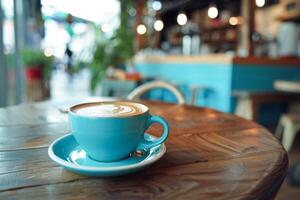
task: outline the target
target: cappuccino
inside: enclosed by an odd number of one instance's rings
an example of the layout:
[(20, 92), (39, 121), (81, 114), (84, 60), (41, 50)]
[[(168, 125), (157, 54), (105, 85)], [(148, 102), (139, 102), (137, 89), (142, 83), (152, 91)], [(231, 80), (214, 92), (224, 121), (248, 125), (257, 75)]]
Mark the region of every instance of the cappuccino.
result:
[[(143, 104), (126, 101), (113, 101), (111, 102), (103, 102), (85, 103), (73, 106), (69, 110), (68, 114), (71, 130), (76, 140), (81, 147), (88, 155), (88, 156), (97, 161), (106, 162), (118, 161), (129, 157), (131, 153), (139, 149), (139, 150), (150, 149), (163, 143), (167, 139), (169, 130), (168, 123), (161, 117), (149, 114), (149, 108)], [(164, 129), (163, 133), (160, 138), (153, 140), (147, 140), (145, 137), (145, 131), (154, 123), (158, 123), (162, 125)]]
[(127, 102), (118, 101), (114, 102), (101, 102), (91, 103), (81, 104), (74, 107), (70, 110), (77, 114), (82, 116), (97, 117), (123, 117), (136, 115), (141, 114), (147, 111), (148, 109), (147, 107), (141, 104), (136, 103), (132, 102)]

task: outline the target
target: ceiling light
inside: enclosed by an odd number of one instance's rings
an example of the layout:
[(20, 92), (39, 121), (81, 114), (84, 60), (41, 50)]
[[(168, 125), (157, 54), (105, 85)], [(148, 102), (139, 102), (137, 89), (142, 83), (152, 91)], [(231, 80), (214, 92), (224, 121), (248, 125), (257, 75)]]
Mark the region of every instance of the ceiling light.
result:
[(256, 1), (256, 6), (259, 7), (263, 7), (265, 4), (265, 0), (256, 0), (255, 3)]
[(162, 7), (162, 5), (160, 1), (153, 1), (152, 6), (153, 9), (157, 11), (161, 9)]
[(237, 25), (239, 21), (237, 17), (230, 17), (229, 22), (229, 24), (235, 26), (233, 25)]
[(212, 19), (215, 19), (218, 15), (218, 10), (216, 6), (210, 6), (208, 10), (208, 17)]
[(187, 22), (187, 18), (186, 14), (182, 13), (180, 13), (179, 15), (178, 13), (177, 19), (177, 23), (180, 25), (185, 25)]
[(141, 35), (145, 34), (147, 30), (146, 26), (143, 24), (141, 24), (137, 26), (137, 33)]
[(161, 20), (156, 20), (154, 23), (154, 29), (157, 31), (161, 31), (163, 29), (164, 25), (163, 21)]

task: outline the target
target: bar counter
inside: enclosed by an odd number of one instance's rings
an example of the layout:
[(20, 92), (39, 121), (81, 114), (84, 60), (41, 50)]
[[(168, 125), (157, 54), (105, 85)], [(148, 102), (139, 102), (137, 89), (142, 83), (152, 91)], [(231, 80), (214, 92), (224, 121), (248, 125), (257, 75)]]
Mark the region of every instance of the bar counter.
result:
[(194, 56), (183, 56), (175, 55), (153, 56), (136, 56), (135, 58), (135, 62), (138, 63), (158, 63), (156, 64), (165, 63), (184, 63), (182, 64), (191, 63), (223, 63), (240, 64), (273, 65), (292, 65), (300, 67), (300, 58), (280, 58), (258, 57), (253, 56), (245, 57), (238, 57), (230, 55), (222, 54), (210, 54), (212, 55)]
[(215, 55), (191, 56), (173, 56), (169, 55), (159, 56), (135, 56), (135, 62), (137, 69), (144, 77), (160, 79), (170, 81), (183, 91), (188, 102), (191, 98), (192, 92), (196, 90), (196, 105), (205, 106), (226, 112), (234, 112), (235, 100), (232, 94), (238, 91), (253, 91), (257, 92), (262, 91), (274, 91), (273, 84), (275, 80), (285, 80), (300, 79), (300, 58), (277, 58), (255, 57), (238, 57), (222, 54), (213, 54)]

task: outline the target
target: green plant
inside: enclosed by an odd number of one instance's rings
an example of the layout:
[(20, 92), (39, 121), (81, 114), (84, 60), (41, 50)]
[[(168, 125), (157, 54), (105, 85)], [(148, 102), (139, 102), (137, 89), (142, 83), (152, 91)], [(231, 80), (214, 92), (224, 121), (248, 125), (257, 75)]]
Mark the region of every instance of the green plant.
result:
[(133, 33), (133, 28), (131, 24), (131, 16), (129, 15), (129, 11), (133, 6), (132, 0), (120, 0), (121, 6), (120, 21), (120, 25), (111, 38), (106, 39), (97, 27), (95, 28), (96, 32), (96, 36), (98, 40), (101, 39), (97, 44), (95, 49), (93, 61), (90, 65), (92, 77), (90, 86), (93, 93), (94, 92), (98, 84), (105, 76), (107, 67), (110, 66), (117, 66), (125, 63), (131, 60), (134, 54)]
[(90, 64), (91, 74), (91, 80), (90, 87), (92, 91), (96, 91), (95, 90), (98, 84), (102, 79), (105, 75), (107, 66), (109, 65), (109, 56), (106, 56), (105, 49), (106, 45), (104, 44), (98, 44), (96, 47), (94, 54), (94, 57), (92, 63)]
[(132, 23), (131, 22), (131, 17), (129, 14), (131, 8), (132, 10), (133, 4), (132, 0), (120, 0), (121, 6), (120, 21), (120, 25), (118, 29), (116, 30), (115, 34), (112, 38), (111, 40), (113, 41), (114, 45), (114, 51), (117, 55), (119, 57), (119, 61), (123, 62), (131, 59), (134, 54), (134, 46), (133, 39), (134, 39)]
[(43, 71), (43, 75), (45, 79), (49, 79), (50, 77), (51, 70), (51, 66), (53, 62), (53, 57), (51, 56), (49, 57), (45, 56), (43, 51), (38, 49), (24, 49), (22, 54), (23, 58), (23, 63), (25, 68), (28, 68), (41, 67)]

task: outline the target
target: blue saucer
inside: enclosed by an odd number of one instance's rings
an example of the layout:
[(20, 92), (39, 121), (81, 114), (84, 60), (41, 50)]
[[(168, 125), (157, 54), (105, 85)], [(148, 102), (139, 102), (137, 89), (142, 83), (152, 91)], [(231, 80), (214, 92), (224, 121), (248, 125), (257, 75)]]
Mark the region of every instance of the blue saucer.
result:
[[(123, 160), (111, 162), (101, 162), (91, 159), (86, 153), (79, 145), (76, 141), (72, 134), (68, 134), (57, 139), (49, 146), (48, 153), (51, 159), (60, 165), (67, 169), (76, 173), (82, 174), (90, 176), (116, 176), (123, 175), (135, 172), (140, 170), (146, 167), (160, 159), (166, 152), (166, 148), (164, 144), (159, 145), (153, 148), (135, 152), (131, 154), (128, 158)], [(145, 133), (145, 139), (154, 141), (155, 137)]]

